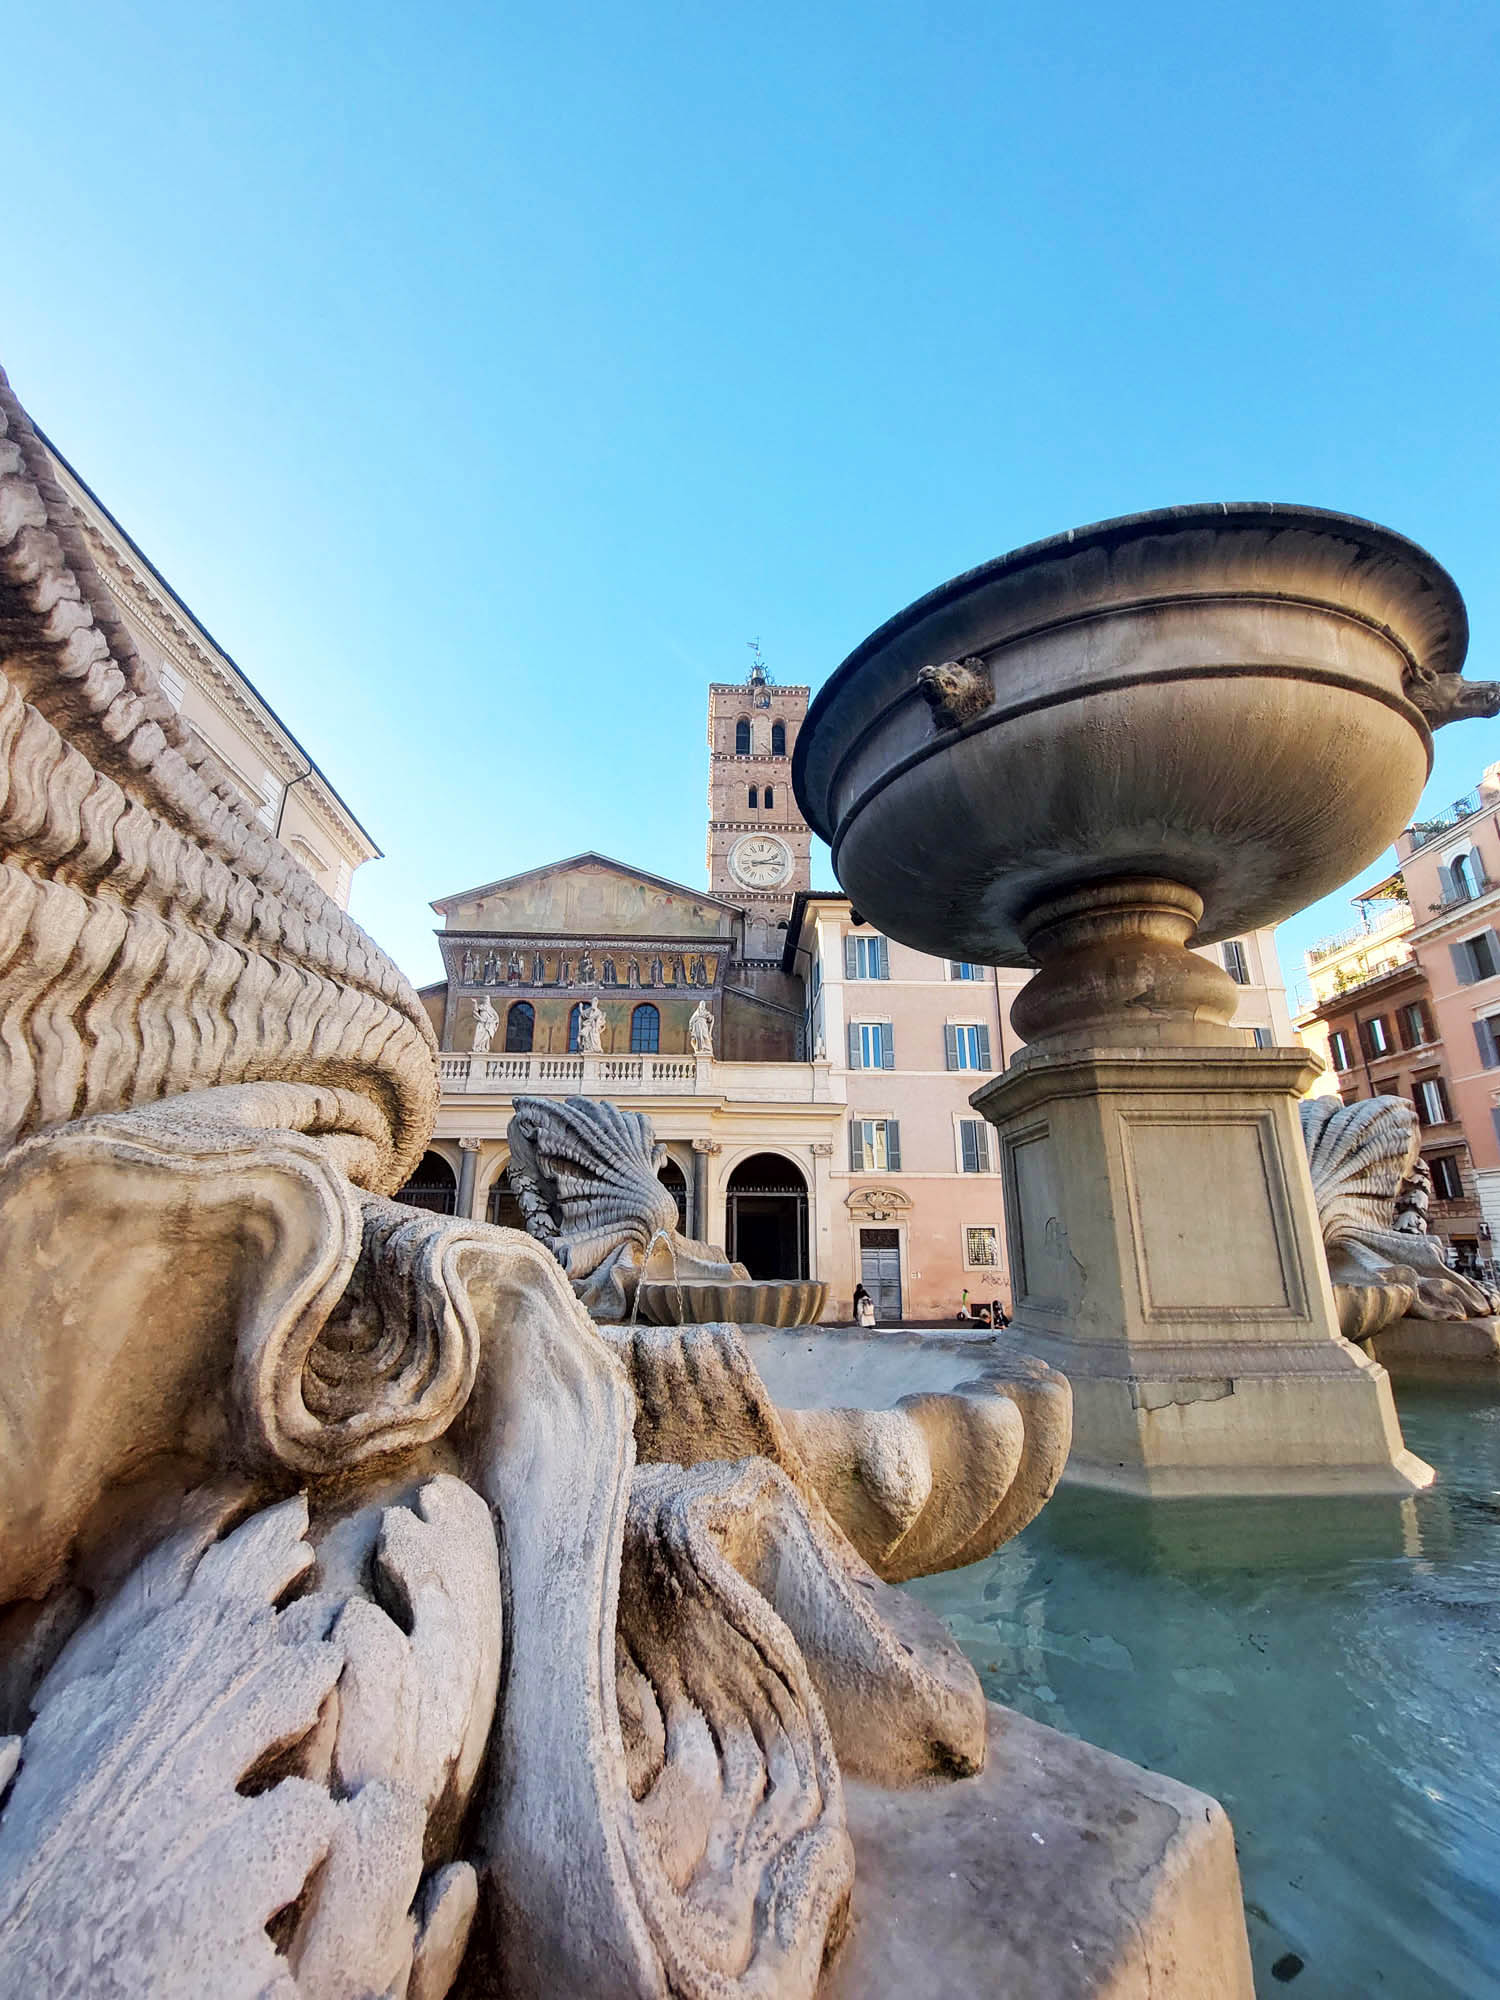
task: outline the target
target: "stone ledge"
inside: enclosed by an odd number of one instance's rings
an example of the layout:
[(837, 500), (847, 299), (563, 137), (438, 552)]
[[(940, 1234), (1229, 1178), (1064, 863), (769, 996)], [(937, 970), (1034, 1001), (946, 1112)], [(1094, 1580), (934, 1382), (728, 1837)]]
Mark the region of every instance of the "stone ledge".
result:
[(987, 1768), (978, 1778), (901, 1793), (845, 1780), (849, 1824), (857, 1855), (851, 1933), (819, 1984), (821, 2000), (1112, 2000), (1254, 2000), (1251, 1968), (1231, 1825), (1221, 1806), (1204, 1794), (992, 1704)]

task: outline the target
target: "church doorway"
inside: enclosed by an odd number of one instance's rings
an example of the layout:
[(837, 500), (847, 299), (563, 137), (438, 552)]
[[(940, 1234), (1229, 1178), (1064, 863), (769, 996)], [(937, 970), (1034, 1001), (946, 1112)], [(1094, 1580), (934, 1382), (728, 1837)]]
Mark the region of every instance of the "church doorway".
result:
[(453, 1215), (456, 1209), (457, 1186), (453, 1172), (441, 1155), (430, 1151), (425, 1153), (409, 1180), (397, 1193), (395, 1199), (405, 1204), (443, 1215)]
[(728, 1181), (726, 1213), (729, 1258), (744, 1264), (754, 1279), (796, 1279), (808, 1277), (808, 1201), (806, 1181), (793, 1163), (778, 1155), (761, 1152), (742, 1161), (733, 1171)]

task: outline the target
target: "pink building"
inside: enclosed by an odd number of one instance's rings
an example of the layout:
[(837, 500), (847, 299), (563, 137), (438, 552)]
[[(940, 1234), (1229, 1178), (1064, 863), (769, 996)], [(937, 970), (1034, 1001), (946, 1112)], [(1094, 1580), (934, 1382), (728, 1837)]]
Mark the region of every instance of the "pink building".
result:
[(1409, 941), (1426, 977), (1437, 1037), (1445, 1049), (1455, 1112), (1467, 1139), (1490, 1257), (1500, 1236), (1500, 930), (1500, 763), (1487, 767), (1476, 790), (1432, 819), (1415, 822), (1395, 843), (1415, 922)]

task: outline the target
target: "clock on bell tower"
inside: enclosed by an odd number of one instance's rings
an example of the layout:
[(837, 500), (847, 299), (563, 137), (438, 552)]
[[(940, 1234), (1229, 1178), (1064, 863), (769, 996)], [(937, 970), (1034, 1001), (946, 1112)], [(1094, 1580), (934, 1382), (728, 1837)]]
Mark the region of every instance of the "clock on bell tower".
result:
[(744, 682), (710, 684), (708, 734), (710, 755), (707, 859), (710, 891), (743, 908), (750, 921), (746, 947), (748, 956), (777, 957), (795, 893), (810, 887), (810, 830), (799, 814), (791, 787), (791, 754), (809, 703), (808, 686), (779, 686), (767, 672), (756, 644), (752, 669)]

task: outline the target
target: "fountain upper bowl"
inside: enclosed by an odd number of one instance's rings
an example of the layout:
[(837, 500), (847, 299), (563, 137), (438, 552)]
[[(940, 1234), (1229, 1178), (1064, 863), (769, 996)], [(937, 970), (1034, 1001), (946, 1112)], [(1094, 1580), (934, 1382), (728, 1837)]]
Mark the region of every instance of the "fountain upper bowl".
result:
[(1123, 517), (1029, 546), (949, 581), (890, 620), (845, 659), (814, 700), (796, 743), (793, 786), (806, 819), (832, 846), (836, 872), (857, 912), (895, 938), (931, 953), (1011, 966), (1031, 963), (1018, 926), (1036, 903), (1095, 880), (1152, 876), (1184, 884), (1204, 899), (1204, 943), (1279, 921), (1373, 861), (1410, 819), (1432, 765), (1424, 692), (1462, 668), (1468, 624), (1458, 587), (1431, 555), (1392, 531), (1350, 516), (1275, 503), (1218, 503)]

